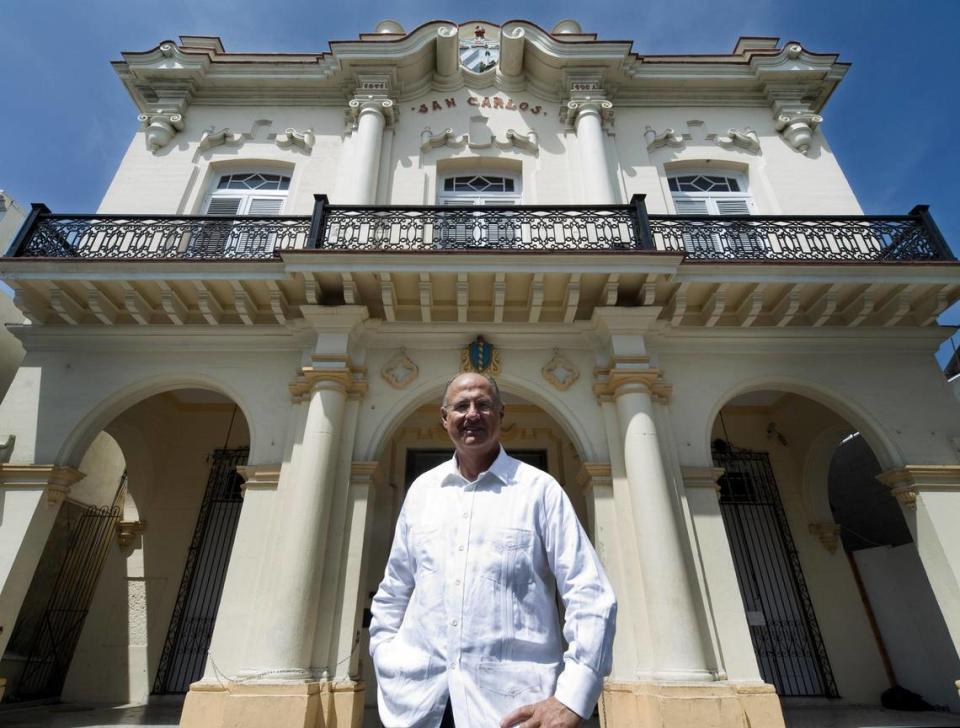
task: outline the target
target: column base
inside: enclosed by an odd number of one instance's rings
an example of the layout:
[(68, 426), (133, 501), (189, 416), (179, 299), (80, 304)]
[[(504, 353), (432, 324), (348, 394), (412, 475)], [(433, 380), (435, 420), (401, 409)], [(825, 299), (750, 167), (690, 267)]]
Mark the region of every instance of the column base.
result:
[(187, 695), (180, 720), (180, 728), (362, 728), (365, 683), (352, 681), (330, 682), (309, 681), (305, 682), (268, 683), (258, 682), (193, 683)]
[(719, 682), (712, 683), (642, 682), (606, 681), (604, 687), (599, 708), (602, 728), (699, 728), (784, 728), (784, 721), (779, 698), (773, 685), (759, 683), (743, 684)]

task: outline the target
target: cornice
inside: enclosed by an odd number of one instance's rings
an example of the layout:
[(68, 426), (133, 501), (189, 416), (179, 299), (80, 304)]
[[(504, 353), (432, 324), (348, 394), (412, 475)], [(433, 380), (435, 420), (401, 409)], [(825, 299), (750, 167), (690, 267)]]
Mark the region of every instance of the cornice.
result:
[[(647, 56), (632, 52), (632, 41), (598, 40), (594, 34), (555, 35), (526, 20), (511, 20), (502, 25), (474, 20), (459, 24), (448, 21), (428, 21), (405, 35), (364, 33), (356, 40), (331, 40), (329, 52), (303, 54), (226, 52), (217, 38), (183, 37), (179, 45), (170, 39), (144, 52), (125, 52), (113, 65), (143, 115), (171, 111), (183, 114), (190, 104), (289, 103), (346, 103), (357, 75), (375, 65), (396, 70), (395, 99), (407, 100), (432, 90), (440, 92), (494, 86), (507, 92), (527, 91), (547, 100), (564, 100), (565, 72), (575, 68), (598, 72), (612, 100), (631, 99), (650, 105), (757, 105), (775, 87), (803, 87), (804, 108), (791, 110), (818, 113), (849, 68), (832, 53), (813, 53), (794, 41), (778, 47), (767, 47), (774, 39), (740, 41), (732, 54)], [(477, 75), (460, 67), (456, 36), (459, 29), (476, 22), (500, 29), (502, 52), (499, 65)]]
[(704, 466), (681, 466), (681, 472), (685, 488), (690, 489), (703, 489), (712, 490), (719, 493), (720, 489), (718, 481), (725, 471), (723, 468)]

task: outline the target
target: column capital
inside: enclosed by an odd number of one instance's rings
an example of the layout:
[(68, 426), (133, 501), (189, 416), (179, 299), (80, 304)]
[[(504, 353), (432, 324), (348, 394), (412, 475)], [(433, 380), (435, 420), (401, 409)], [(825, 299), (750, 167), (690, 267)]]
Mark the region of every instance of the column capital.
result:
[(262, 490), (276, 490), (280, 477), (282, 465), (278, 464), (267, 464), (247, 465), (237, 466), (236, 470), (240, 476), (244, 478), (244, 484), (240, 487), (244, 493), (249, 489)]
[(668, 404), (672, 391), (672, 386), (665, 381), (660, 370), (649, 366), (649, 357), (642, 356), (616, 357), (610, 369), (594, 369), (595, 381), (594, 392), (599, 401), (612, 401), (621, 395), (639, 389), (650, 395), (657, 403)]
[(7, 488), (43, 489), (49, 505), (58, 505), (65, 499), (72, 485), (84, 478), (85, 474), (70, 466), (32, 464), (22, 465), (4, 463), (0, 465), (0, 487)]
[(579, 117), (583, 114), (597, 114), (605, 126), (613, 119), (613, 103), (605, 98), (593, 98), (589, 96), (572, 99), (560, 107), (561, 119), (569, 128), (574, 128)]
[(345, 393), (348, 397), (355, 398), (361, 397), (367, 392), (366, 368), (354, 368), (347, 359), (342, 366), (331, 365), (329, 358), (325, 357), (323, 362), (314, 362), (317, 366), (307, 366), (301, 367), (290, 384), (289, 389), (294, 403), (306, 402), (315, 390), (325, 388), (337, 389)]
[(612, 480), (611, 467), (609, 463), (587, 462), (583, 462), (575, 480), (580, 487), (585, 492), (595, 487), (608, 487), (612, 485)]
[(393, 100), (379, 96), (370, 94), (362, 94), (355, 97), (348, 102), (348, 108), (352, 119), (355, 124), (364, 113), (375, 113), (381, 116), (387, 124), (394, 124), (398, 115), (398, 110)]
[(380, 464), (379, 461), (353, 461), (351, 464), (350, 476), (351, 482), (359, 484), (374, 484), (379, 475), (378, 469)]
[(918, 494), (922, 492), (960, 492), (960, 465), (907, 465), (903, 467), (883, 472), (876, 476), (879, 481), (888, 487), (904, 508), (914, 511)]
[(120, 550), (124, 555), (129, 556), (138, 545), (141, 537), (147, 526), (147, 522), (143, 520), (135, 521), (121, 521), (116, 524), (116, 533), (117, 543)]
[(718, 481), (725, 471), (723, 468), (708, 466), (681, 466), (681, 471), (685, 489), (690, 489), (694, 488), (714, 490), (719, 497), (720, 488)]

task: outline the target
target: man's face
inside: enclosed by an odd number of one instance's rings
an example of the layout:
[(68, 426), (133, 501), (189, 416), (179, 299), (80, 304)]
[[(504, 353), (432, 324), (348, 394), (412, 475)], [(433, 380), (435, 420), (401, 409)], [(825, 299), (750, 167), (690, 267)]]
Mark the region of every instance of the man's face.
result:
[(498, 447), (503, 410), (496, 402), (492, 386), (485, 377), (471, 373), (458, 376), (448, 387), (446, 399), (446, 407), (441, 410), (442, 424), (459, 452), (482, 452)]

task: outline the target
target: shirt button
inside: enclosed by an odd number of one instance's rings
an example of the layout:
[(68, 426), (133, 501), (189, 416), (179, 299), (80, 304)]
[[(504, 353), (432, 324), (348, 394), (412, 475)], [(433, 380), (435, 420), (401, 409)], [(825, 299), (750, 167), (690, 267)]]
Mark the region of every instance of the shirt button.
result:
[(458, 547), (458, 550), (462, 552), (463, 550), (464, 552), (464, 546), (462, 545)]
[(449, 666), (449, 669), (454, 670), (458, 669), (457, 668), (457, 666), (455, 663), (451, 663)]
[(469, 517), (469, 513), (468, 512), (464, 512), (463, 514), (463, 518), (465, 518), (465, 519)]
[(457, 626), (458, 622), (456, 619), (452, 619), (454, 620), (451, 620), (451, 625), (453, 626)]
[(461, 580), (456, 578), (455, 583), (457, 586), (461, 585)]

